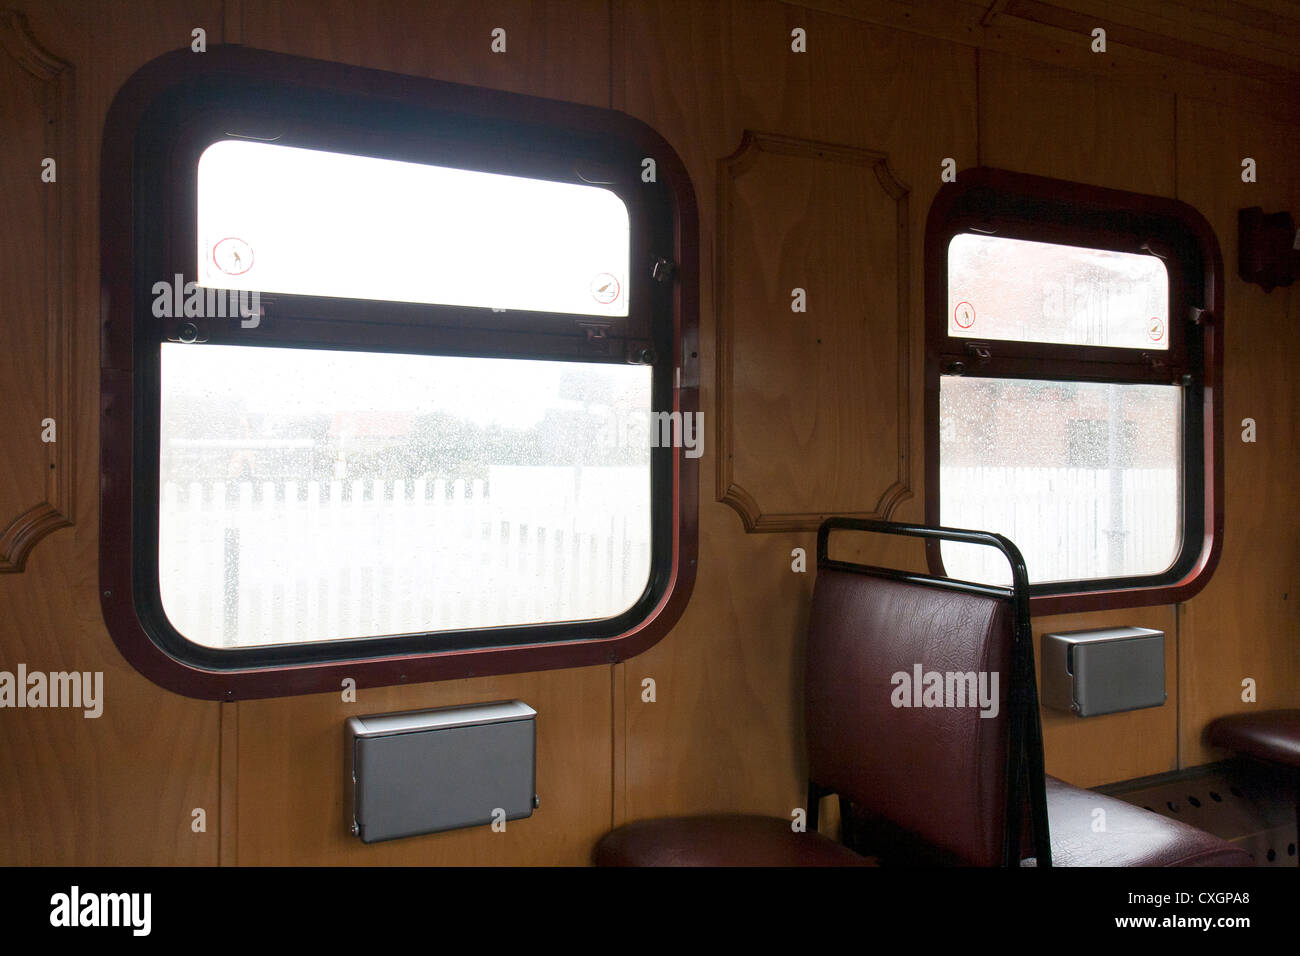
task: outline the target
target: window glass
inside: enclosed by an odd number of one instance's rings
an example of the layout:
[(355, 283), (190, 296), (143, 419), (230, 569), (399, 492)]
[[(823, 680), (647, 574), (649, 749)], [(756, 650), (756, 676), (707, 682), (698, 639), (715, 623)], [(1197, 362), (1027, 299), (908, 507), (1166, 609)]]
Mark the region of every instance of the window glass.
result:
[(1152, 350), (1169, 349), (1168, 274), (1163, 262), (1154, 256), (965, 233), (951, 239), (948, 257), (948, 334), (954, 337)]
[[(1024, 555), (1031, 584), (1157, 574), (1171, 567), (1181, 544), (1182, 389), (1174, 386), (1050, 381), (944, 376), (940, 380), (940, 523), (946, 526), (999, 532), (1012, 540)], [(1001, 555), (989, 548), (943, 542), (943, 565), (951, 577), (994, 584), (1010, 584), (1010, 570)]]
[(199, 284), (229, 289), (575, 314), (628, 316), (629, 216), (623, 200), (604, 188), (237, 140), (224, 140), (205, 149), (198, 168), (197, 247)]
[(159, 580), (164, 611), (179, 634), (203, 646), (232, 647), (610, 618), (632, 607), (647, 587), (651, 551), (650, 450), (651, 367), (646, 366), (162, 343), (159, 533)]

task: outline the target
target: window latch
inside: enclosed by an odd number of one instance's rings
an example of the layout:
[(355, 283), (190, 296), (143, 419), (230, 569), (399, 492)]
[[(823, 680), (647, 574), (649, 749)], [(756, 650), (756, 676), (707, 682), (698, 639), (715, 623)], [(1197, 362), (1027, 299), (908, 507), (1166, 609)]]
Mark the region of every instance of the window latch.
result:
[(661, 283), (666, 283), (670, 281), (674, 278), (676, 271), (675, 263), (663, 256), (657, 257), (651, 269), (651, 275), (654, 280)]
[(970, 353), (975, 356), (977, 365), (982, 366), (987, 365), (991, 359), (991, 350), (986, 343), (972, 342), (966, 343), (966, 350)]
[(598, 346), (603, 346), (607, 340), (610, 323), (579, 321), (577, 324), (586, 331), (586, 335), (588, 344)]

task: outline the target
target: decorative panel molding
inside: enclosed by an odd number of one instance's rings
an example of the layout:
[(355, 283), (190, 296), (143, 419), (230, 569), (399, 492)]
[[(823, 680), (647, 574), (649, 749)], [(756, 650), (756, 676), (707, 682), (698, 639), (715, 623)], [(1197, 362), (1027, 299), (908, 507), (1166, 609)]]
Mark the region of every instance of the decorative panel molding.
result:
[[(910, 497), (909, 189), (894, 176), (884, 153), (746, 130), (738, 151), (718, 162), (719, 216), (717, 251), (717, 498), (737, 510), (748, 532), (811, 530), (830, 514), (888, 519), (898, 502)], [(806, 293), (806, 312), (792, 312), (792, 289)]]
[[(0, 220), (7, 226), (0, 238), (0, 287), (6, 292), (0, 304), (0, 384), (6, 411), (0, 419), (0, 572), (21, 572), (31, 550), (46, 534), (73, 523), (73, 433), (71, 413), (72, 356), (70, 319), (73, 312), (73, 188), (67, 179), (76, 173), (70, 153), (73, 99), (72, 67), (43, 48), (30, 31), (22, 13), (0, 9), (0, 75), (5, 94), (0, 103), (0, 140), (7, 145), (0, 158)], [(55, 442), (42, 442), (42, 421), (48, 417), (55, 421)], [(55, 159), (55, 181), (42, 181), (43, 159)]]

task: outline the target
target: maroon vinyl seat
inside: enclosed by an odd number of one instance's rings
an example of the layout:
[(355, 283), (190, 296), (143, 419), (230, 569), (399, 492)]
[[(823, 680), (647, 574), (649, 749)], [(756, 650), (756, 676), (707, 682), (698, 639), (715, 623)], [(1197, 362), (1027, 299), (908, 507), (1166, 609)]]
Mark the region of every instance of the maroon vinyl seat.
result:
[[(1073, 786), (1049, 776), (1045, 779), (1053, 861), (1054, 866), (1133, 867), (1190, 867), (1253, 866), (1249, 852), (1206, 832), (1120, 800)], [(1098, 809), (1104, 810), (1105, 830), (1100, 832), (1095, 827)]]
[[(618, 867), (710, 866), (741, 867), (874, 866), (878, 860), (858, 854), (818, 833), (793, 833), (789, 821), (780, 818), (734, 814), (642, 820), (616, 829), (598, 843), (592, 860), (597, 866)], [(1076, 787), (1049, 776), (1045, 777), (1053, 865), (1060, 867), (1217, 867), (1254, 865), (1250, 855), (1244, 850), (1203, 831), (1117, 799)], [(1095, 827), (1097, 809), (1105, 810), (1106, 829), (1099, 832)], [(1031, 854), (1022, 865), (1033, 866), (1037, 862)]]
[[(972, 866), (1022, 865), (1027, 860), (1078, 866), (1250, 865), (1250, 856), (1218, 838), (1145, 810), (1044, 777), (1023, 561), (1010, 541), (991, 535), (837, 518), (824, 522), (818, 540), (818, 570), (808, 631), (804, 688), (809, 777), (807, 833), (792, 833), (790, 819), (719, 815), (636, 821), (614, 830), (597, 843), (592, 860), (599, 865), (865, 865), (878, 853), (883, 863), (939, 862)], [(1014, 590), (990, 588), (828, 560), (826, 538), (833, 527), (965, 540), (1000, 547), (1017, 570)], [(837, 793), (858, 854), (816, 833), (820, 796)], [(1094, 832), (1094, 809), (1106, 809), (1106, 831)], [(867, 831), (899, 836), (893, 843), (861, 838)]]
[(597, 866), (740, 866), (744, 867), (869, 866), (875, 862), (816, 832), (793, 832), (790, 820), (756, 815), (731, 814), (673, 818), (638, 821), (616, 829), (597, 844), (593, 859)]
[(1300, 709), (1280, 709), (1230, 715), (1213, 721), (1207, 729), (1207, 738), (1211, 744), (1264, 761), (1300, 769)]
[(1300, 709), (1276, 709), (1264, 711), (1235, 714), (1216, 719), (1207, 727), (1206, 738), (1212, 745), (1231, 750), (1253, 759), (1289, 768), (1296, 777), (1296, 814), (1297, 838), (1300, 843)]

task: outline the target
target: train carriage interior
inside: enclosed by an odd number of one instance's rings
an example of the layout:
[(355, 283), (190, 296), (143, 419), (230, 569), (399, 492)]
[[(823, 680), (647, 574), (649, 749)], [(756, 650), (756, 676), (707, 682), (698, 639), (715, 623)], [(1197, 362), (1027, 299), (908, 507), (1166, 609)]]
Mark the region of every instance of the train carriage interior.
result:
[(471, 874), (555, 868), (554, 894), (698, 886), (701, 872), (899, 894), (933, 876), (975, 901), (1013, 891), (1053, 907), (1058, 868), (1089, 872), (1093, 919), (1184, 919), (1177, 926), (1259, 927), (1300, 861), (1300, 511), (1296, 509), (1300, 240), (1300, 5), (1288, 0), (388, 0), (0, 0), (2, 242), (0, 338), (0, 859), (40, 896), (12, 919), (44, 928), (147, 925), (135, 903), (111, 906), (114, 888), (152, 888), (159, 927), (243, 878), (274, 892), (328, 892), (329, 873), (360, 866), (398, 893), (409, 866)]

